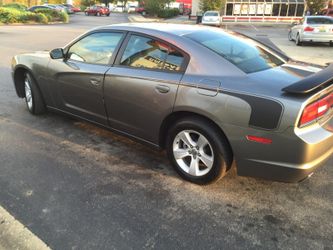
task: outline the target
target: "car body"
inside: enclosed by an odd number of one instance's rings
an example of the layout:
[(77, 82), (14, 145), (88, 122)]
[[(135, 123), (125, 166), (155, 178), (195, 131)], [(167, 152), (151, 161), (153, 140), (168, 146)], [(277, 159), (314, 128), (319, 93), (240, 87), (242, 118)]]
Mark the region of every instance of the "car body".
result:
[(140, 14), (145, 15), (147, 13), (144, 7), (142, 6), (140, 6), (136, 8), (135, 11), (136, 12)]
[(320, 13), (322, 14), (320, 15), (327, 16), (333, 17), (333, 8), (327, 8), (329, 9), (323, 9)]
[(63, 4), (63, 5), (73, 11), (73, 13), (80, 12), (81, 12), (81, 9), (78, 7), (76, 7), (70, 4)]
[(109, 8), (102, 6), (94, 5), (94, 6), (86, 8), (85, 13), (87, 15), (101, 16), (104, 15), (108, 16), (110, 15), (110, 11)]
[(294, 40), (297, 45), (301, 46), (303, 42), (315, 42), (328, 43), (333, 47), (333, 18), (328, 16), (305, 16), (300, 22), (295, 24), (290, 30), (288, 36), (289, 40)]
[(325, 68), (294, 61), (279, 51), (242, 35), (211, 27), (187, 25), (141, 23), (113, 25), (97, 28), (87, 32), (64, 47), (47, 52), (39, 52), (17, 55), (12, 59), (12, 73), (18, 97), (25, 98), (29, 111), (34, 114), (43, 113), (45, 109), (71, 115), (94, 123), (158, 148), (165, 148), (175, 170), (185, 179), (200, 184), (207, 184), (225, 175), (234, 160), (239, 175), (259, 177), (288, 182), (300, 181), (311, 175), (316, 168), (324, 163), (333, 154), (333, 64)]
[(127, 9), (128, 14), (129, 13), (133, 13), (137, 11), (136, 10), (137, 6), (135, 5), (129, 5)]
[(219, 12), (217, 11), (207, 11), (203, 14), (201, 23), (205, 25), (221, 26), (221, 17)]
[(47, 9), (59, 11), (60, 10), (55, 9), (54, 7), (42, 5), (35, 5), (37, 6), (33, 6), (29, 8), (28, 7), (28, 11), (33, 12), (35, 12), (35, 10), (40, 9)]
[(114, 12), (124, 12), (126, 10), (125, 6), (121, 5), (119, 5), (115, 6), (112, 10)]

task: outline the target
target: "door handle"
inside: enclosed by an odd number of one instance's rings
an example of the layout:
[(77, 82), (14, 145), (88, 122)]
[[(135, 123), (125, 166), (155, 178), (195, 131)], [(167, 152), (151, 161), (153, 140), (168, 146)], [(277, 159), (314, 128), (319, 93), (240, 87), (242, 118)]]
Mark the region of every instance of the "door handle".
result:
[(154, 88), (157, 88), (155, 89), (161, 93), (167, 93), (171, 90), (170, 89), (168, 86), (164, 85), (158, 85)]
[(101, 80), (100, 78), (90, 78), (90, 83), (96, 86), (100, 84)]

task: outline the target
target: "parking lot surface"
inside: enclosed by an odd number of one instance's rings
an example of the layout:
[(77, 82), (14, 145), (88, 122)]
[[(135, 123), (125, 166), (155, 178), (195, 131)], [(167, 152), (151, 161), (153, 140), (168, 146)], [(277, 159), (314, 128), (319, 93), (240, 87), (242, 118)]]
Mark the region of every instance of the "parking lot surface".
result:
[[(95, 26), (128, 21), (126, 15), (112, 13), (110, 17), (74, 16), (68, 25), (54, 25), (0, 26), (0, 205), (38, 237), (52, 249), (247, 249), (332, 249), (333, 235), (333, 162), (332, 158), (309, 179), (297, 184), (280, 183), (236, 176), (234, 167), (226, 177), (216, 184), (201, 187), (184, 181), (171, 169), (164, 152), (158, 152), (88, 123), (50, 113), (37, 117), (29, 114), (23, 100), (17, 98), (10, 75), (11, 56), (19, 53), (37, 50), (47, 50), (62, 46), (78, 35)], [(285, 29), (264, 28), (260, 32), (273, 34), (278, 46), (292, 46), (293, 53), (298, 57), (306, 59), (304, 51), (311, 50), (310, 60), (317, 55), (326, 55), (318, 63), (333, 57), (331, 47), (320, 45), (297, 48), (287, 40)], [(245, 28), (237, 28), (250, 32), (258, 32)]]

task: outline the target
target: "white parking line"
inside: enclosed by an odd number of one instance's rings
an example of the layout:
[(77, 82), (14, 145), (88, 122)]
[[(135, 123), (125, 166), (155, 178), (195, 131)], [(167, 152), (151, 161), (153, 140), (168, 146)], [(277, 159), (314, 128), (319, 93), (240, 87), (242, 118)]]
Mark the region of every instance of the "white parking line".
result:
[(28, 229), (7, 212), (1, 205), (0, 208), (0, 250), (18, 250), (22, 249), (29, 250), (50, 250), (50, 248), (42, 241)]
[(253, 25), (250, 26), (256, 31), (258, 31), (258, 29)]

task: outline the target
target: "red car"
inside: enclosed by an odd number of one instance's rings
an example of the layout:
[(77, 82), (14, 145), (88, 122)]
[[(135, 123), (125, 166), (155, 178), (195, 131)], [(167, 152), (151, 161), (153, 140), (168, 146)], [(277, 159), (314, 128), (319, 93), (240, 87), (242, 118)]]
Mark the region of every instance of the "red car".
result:
[(103, 15), (109, 16), (110, 15), (110, 11), (107, 7), (99, 6), (91, 6), (93, 7), (89, 7), (85, 10), (85, 14), (88, 15), (102, 16)]
[(78, 7), (74, 7), (73, 5), (69, 4), (62, 4), (68, 8), (70, 8), (74, 13), (77, 12), (81, 12), (81, 9)]

